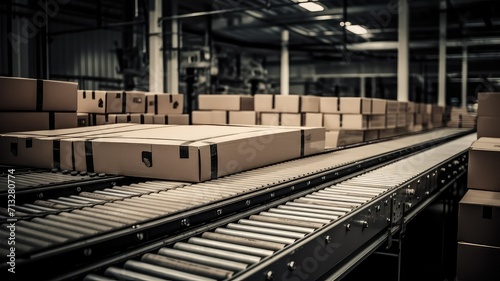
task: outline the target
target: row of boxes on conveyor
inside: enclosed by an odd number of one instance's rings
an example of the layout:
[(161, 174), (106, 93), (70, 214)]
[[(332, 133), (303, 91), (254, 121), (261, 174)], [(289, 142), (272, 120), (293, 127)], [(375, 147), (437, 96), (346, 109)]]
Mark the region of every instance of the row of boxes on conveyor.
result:
[(500, 117), (500, 93), (479, 93), (478, 98), (477, 130), (478, 140), (471, 145), (469, 152), (468, 179), (468, 191), (459, 203), (458, 244), (457, 280), (500, 280), (500, 268), (498, 264), (500, 257), (500, 175), (499, 171), (500, 163)]
[(78, 90), (78, 114), (80, 126), (91, 125), (99, 125), (119, 123), (154, 124), (164, 124), (189, 125), (189, 115), (183, 114), (183, 94), (150, 93), (135, 91), (108, 91), (86, 90)]
[(391, 100), (349, 97), (328, 97), (289, 95), (259, 95), (252, 96), (234, 95), (199, 95), (199, 110), (192, 113), (192, 124), (235, 124), (258, 125), (322, 127), (326, 128), (326, 147), (334, 147), (391, 137), (410, 132), (416, 132), (443, 126), (444, 107), (428, 104), (409, 102), (399, 102)]

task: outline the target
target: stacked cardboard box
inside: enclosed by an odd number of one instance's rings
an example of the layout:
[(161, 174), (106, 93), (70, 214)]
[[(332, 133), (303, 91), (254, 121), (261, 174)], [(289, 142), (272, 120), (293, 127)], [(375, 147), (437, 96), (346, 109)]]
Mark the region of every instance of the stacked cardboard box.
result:
[(320, 102), (320, 98), (315, 96), (285, 95), (255, 95), (255, 110), (260, 117), (260, 125), (287, 126), (297, 126), (322, 127), (322, 116), (319, 112)]
[(475, 113), (470, 113), (466, 108), (462, 108), (452, 107), (447, 110), (446, 116), (447, 124), (446, 122), (447, 127), (462, 128), (476, 128), (477, 122), (477, 114)]
[(136, 91), (108, 91), (86, 90), (78, 90), (78, 110), (81, 123), (85, 122), (89, 125), (99, 125), (119, 123), (158, 124), (188, 124), (189, 120), (188, 115), (183, 115), (183, 95), (175, 94), (177, 95), (158, 93), (148, 93)]
[(246, 170), (317, 153), (324, 151), (324, 128), (265, 127), (259, 126), (196, 126), (115, 124), (102, 126), (52, 131), (23, 132), (0, 135), (0, 164), (16, 165), (46, 168), (73, 169), (73, 170), (194, 182), (212, 179)]
[(77, 99), (76, 95), (77, 91), (77, 83), (58, 81), (8, 77), (0, 77), (0, 94), (2, 98), (0, 105), (0, 132), (10, 132), (32, 130), (44, 130), (77, 127)]
[(244, 95), (211, 95), (205, 94), (198, 96), (198, 105), (199, 111), (192, 111), (192, 124), (219, 125), (229, 124), (242, 125), (258, 125), (258, 116), (254, 110), (254, 101), (253, 97)]
[[(500, 175), (497, 170), (500, 163), (500, 127), (495, 123), (499, 120), (497, 111), (500, 106), (500, 94), (490, 93), (480, 93), (478, 97), (478, 135), (479, 139), (472, 144), (469, 151), (468, 176), (468, 191), (459, 204), (457, 280), (500, 280), (500, 268), (497, 263), (500, 258)], [(484, 123), (480, 123), (483, 117)]]

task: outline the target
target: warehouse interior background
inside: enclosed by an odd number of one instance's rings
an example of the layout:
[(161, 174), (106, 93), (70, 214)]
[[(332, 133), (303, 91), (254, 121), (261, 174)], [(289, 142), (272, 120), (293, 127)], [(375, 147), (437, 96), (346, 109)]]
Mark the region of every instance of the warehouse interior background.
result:
[[(500, 0), (183, 0), (49, 0), (45, 1), (7, 0), (0, 3), (0, 76), (19, 77), (77, 82), (79, 90), (118, 90), (184, 94), (184, 114), (198, 109), (198, 96), (202, 94), (275, 94), (332, 97), (365, 97), (469, 108), (470, 112), (476, 112), (479, 92), (500, 92)], [(409, 226), (406, 232), (402, 258), (395, 246), (377, 252), (356, 264), (343, 278), (348, 281), (369, 277), (379, 280), (453, 280), (457, 271), (457, 231), (458, 203), (467, 187), (467, 179), (462, 178), (430, 204)]]

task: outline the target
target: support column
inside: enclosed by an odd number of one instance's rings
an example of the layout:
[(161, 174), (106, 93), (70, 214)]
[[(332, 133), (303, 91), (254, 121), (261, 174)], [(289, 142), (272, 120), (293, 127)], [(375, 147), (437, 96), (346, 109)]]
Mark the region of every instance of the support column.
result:
[(399, 0), (398, 28), (398, 63), (397, 68), (398, 74), (397, 99), (398, 101), (407, 102), (409, 94), (409, 27), (409, 9), (408, 0)]
[(360, 97), (362, 98), (366, 97), (366, 92), (365, 81), (365, 77), (360, 77)]
[(162, 15), (162, 0), (156, 0), (154, 1), (149, 1), (155, 6), (150, 6), (149, 17), (149, 87), (149, 92), (164, 92), (164, 86), (163, 80), (164, 80), (162, 44), (162, 24), (157, 21)]
[(440, 21), (439, 54), (439, 59), (438, 88), (438, 106), (446, 106), (446, 53), (447, 19), (447, 13), (446, 11), (447, 7), (446, 0), (440, 0)]
[(467, 46), (463, 44), (462, 61), (462, 85), (461, 89), (462, 91), (461, 106), (464, 108), (468, 107), (467, 106), (467, 89), (468, 69), (468, 53)]
[[(171, 19), (171, 48), (167, 54), (167, 92), (173, 94), (178, 94), (179, 84), (179, 61), (178, 56), (179, 40), (179, 36), (178, 19)], [(170, 1), (171, 5), (171, 9), (172, 15), (177, 15), (177, 0)]]
[(282, 34), (281, 63), (281, 79), (280, 84), (281, 94), (284, 95), (289, 95), (289, 54), (288, 50), (289, 34), (288, 30), (284, 30), (283, 29)]

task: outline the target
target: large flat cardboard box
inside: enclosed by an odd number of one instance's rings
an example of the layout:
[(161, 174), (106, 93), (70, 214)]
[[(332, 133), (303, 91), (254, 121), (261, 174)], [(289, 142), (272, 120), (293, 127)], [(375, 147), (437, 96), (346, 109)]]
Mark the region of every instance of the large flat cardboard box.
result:
[(314, 96), (301, 96), (301, 100), (300, 104), (301, 104), (300, 108), (300, 112), (306, 113), (307, 112), (311, 113), (315, 113), (319, 112), (320, 108), (320, 97)]
[(228, 124), (237, 125), (257, 125), (259, 120), (258, 121), (258, 116), (257, 112), (253, 111), (230, 111), (229, 113), (229, 117)]
[(304, 126), (309, 127), (323, 127), (323, 114), (321, 113), (304, 113)]
[(226, 111), (192, 111), (192, 124), (195, 125), (222, 125), (227, 124), (227, 118), (228, 112)]
[(102, 114), (107, 113), (146, 113), (146, 100), (144, 92), (134, 91), (104, 91), (78, 90), (78, 112), (89, 113), (98, 113)]
[(341, 97), (340, 100), (340, 113), (359, 114), (371, 114), (372, 111), (371, 107), (372, 103), (370, 99), (365, 98), (347, 97)]
[(364, 133), (363, 141), (366, 142), (377, 140), (378, 140), (379, 136), (379, 131), (377, 130), (365, 130)]
[(25, 78), (9, 77), (0, 77), (0, 95), (2, 98), (2, 102), (0, 102), (0, 111), (51, 111), (60, 112), (77, 110), (77, 83), (49, 80), (41, 80)]
[(364, 131), (360, 130), (337, 130), (335, 131), (327, 131), (325, 134), (325, 148), (334, 148), (363, 142)]
[(341, 115), (339, 114), (323, 114), (323, 125), (326, 129), (327, 130), (337, 130), (341, 129)]
[(494, 116), (500, 118), (500, 109), (499, 111), (500, 103), (500, 93), (490, 92), (485, 92), (481, 93), (478, 93), (478, 116)]
[(372, 103), (371, 108), (371, 114), (379, 115), (382, 114), (386, 114), (387, 100), (374, 98), (372, 99), (371, 100)]
[(498, 169), (500, 161), (500, 138), (491, 138), (481, 137), (471, 145), (469, 152), (468, 177), (468, 188), (493, 191), (500, 191), (500, 174)]
[(198, 98), (198, 106), (200, 110), (211, 110), (234, 111), (254, 111), (254, 99), (252, 96), (238, 95), (215, 95), (201, 94)]
[(146, 112), (152, 114), (182, 114), (184, 105), (184, 96), (181, 94), (176, 94), (154, 93), (146, 93), (145, 98), (146, 96), (146, 106), (147, 104)]
[(260, 116), (260, 123), (261, 125), (272, 126), (280, 126), (281, 122), (281, 114), (279, 113), (261, 113)]
[(154, 114), (146, 114), (138, 113), (136, 114), (130, 114), (130, 123), (141, 124), (154, 124)]
[(457, 251), (457, 272), (456, 281), (496, 281), (500, 280), (500, 268), (498, 262), (500, 259), (500, 248), (487, 245), (483, 245), (464, 242), (459, 241)]
[(77, 112), (0, 112), (0, 129), (0, 133), (25, 131), (60, 129), (67, 128), (73, 128), (78, 126), (77, 116)]
[(124, 133), (119, 137), (110, 137), (96, 138), (82, 142), (73, 142), (75, 146), (80, 147), (84, 146), (87, 165), (91, 165), (93, 171), (103, 173), (193, 182), (198, 182), (212, 179), (239, 172), (320, 152), (324, 150), (324, 128), (305, 128), (301, 129), (282, 127), (273, 128), (259, 127), (221, 126), (161, 126), (163, 127), (133, 132)]
[(189, 115), (187, 114), (157, 114), (153, 116), (153, 124), (162, 124), (167, 125), (165, 124), (174, 125), (189, 125)]
[(469, 189), (465, 195), (461, 200), (459, 204), (458, 227), (458, 240), (466, 242), (500, 247), (500, 192), (495, 192)]
[(356, 114), (342, 114), (341, 119), (341, 125), (342, 129), (349, 130), (363, 130), (368, 128), (368, 115)]
[(397, 113), (387, 113), (386, 116), (386, 128), (391, 129), (396, 128), (397, 126)]
[(500, 117), (492, 116), (483, 116), (478, 114), (477, 123), (477, 134), (478, 138), (485, 137), (500, 138)]
[(302, 124), (302, 114), (300, 113), (281, 113), (280, 124), (282, 126), (301, 126)]
[(382, 115), (372, 115), (368, 116), (368, 128), (371, 129), (385, 129), (386, 127), (386, 115), (384, 114)]
[(254, 110), (258, 112), (270, 112), (293, 113), (300, 113), (300, 95), (274, 95), (258, 94), (254, 96)]
[(339, 113), (339, 99), (336, 97), (320, 97), (320, 112), (325, 113)]
[(386, 109), (386, 113), (390, 114), (391, 113), (397, 113), (398, 111), (399, 105), (397, 101), (393, 100), (387, 100)]

